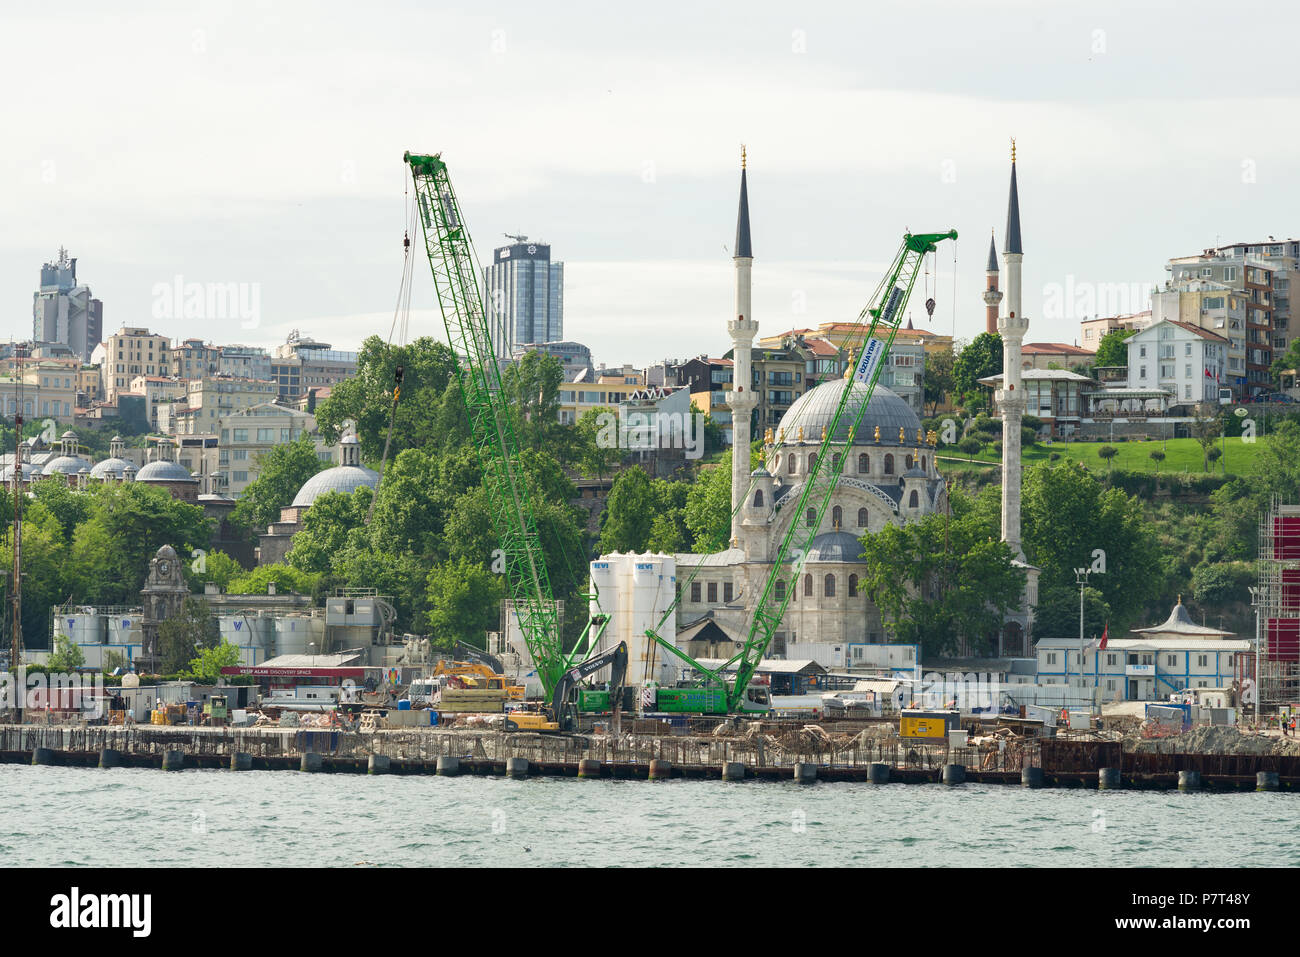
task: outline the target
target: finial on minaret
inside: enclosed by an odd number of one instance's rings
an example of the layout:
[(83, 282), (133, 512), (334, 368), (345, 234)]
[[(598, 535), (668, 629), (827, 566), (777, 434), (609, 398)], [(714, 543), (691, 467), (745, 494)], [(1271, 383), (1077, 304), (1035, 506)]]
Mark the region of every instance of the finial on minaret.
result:
[(1016, 161), (1016, 142), (1014, 136), (1011, 139), (1011, 159), (1014, 165)]
[(744, 144), (742, 144), (742, 170), (746, 169), (747, 163), (747, 155), (746, 148)]

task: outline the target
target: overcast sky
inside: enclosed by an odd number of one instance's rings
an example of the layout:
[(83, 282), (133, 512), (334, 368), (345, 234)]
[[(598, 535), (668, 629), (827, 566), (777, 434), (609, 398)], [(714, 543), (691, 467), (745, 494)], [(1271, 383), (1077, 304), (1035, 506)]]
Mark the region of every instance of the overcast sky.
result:
[[(742, 3), (140, 3), (134, 5), (65, 2), (5, 8), (0, 31), (0, 298), (4, 337), (28, 338), (39, 268), (62, 244), (79, 260), (78, 275), (104, 303), (106, 334), (127, 323), (170, 335), (274, 346), (293, 328), (350, 349), (371, 333), (387, 338), (400, 282), (405, 149), (444, 153), (481, 258), (509, 232), (547, 241), (566, 264), (565, 337), (588, 343), (599, 363), (638, 363), (724, 351), (733, 298), (730, 247), (734, 239), (741, 142), (748, 144), (756, 313), (763, 334), (857, 316), (905, 231), (960, 230), (960, 241), (938, 255), (933, 329), (967, 338), (983, 330), (981, 286), (990, 228), (1004, 241), (1010, 136), (1017, 137), (1030, 341), (1075, 341), (1080, 313), (1111, 311), (1089, 299), (1163, 280), (1165, 260), (1217, 243), (1299, 234), (1300, 129), (1293, 51), (1300, 15), (1290, 4), (1044, 2)], [(184, 319), (158, 290), (182, 282), (241, 285), (257, 314)], [(416, 268), (410, 333), (443, 336), (427, 264)], [(1072, 290), (1068, 306), (1043, 315), (1054, 290)], [(925, 319), (920, 289), (911, 308), (917, 326)]]

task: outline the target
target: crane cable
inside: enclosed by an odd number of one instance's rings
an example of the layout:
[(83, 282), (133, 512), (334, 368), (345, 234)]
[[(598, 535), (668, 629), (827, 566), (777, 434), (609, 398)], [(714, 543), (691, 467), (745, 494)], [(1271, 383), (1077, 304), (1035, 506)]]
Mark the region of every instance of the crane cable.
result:
[[(399, 347), (406, 345), (409, 328), (410, 306), (413, 284), (412, 280), (414, 260), (411, 256), (411, 233), (415, 226), (416, 205), (410, 200), (408, 183), (403, 203), (407, 208), (407, 222), (403, 238), (403, 249), (404, 253), (403, 270), (396, 304), (387, 344), (392, 349), (395, 332), (398, 338)], [(366, 514), (365, 525), (370, 525), (383, 481), (391, 446), (405, 366), (398, 364), (395, 369), (389, 421), (374, 494)]]

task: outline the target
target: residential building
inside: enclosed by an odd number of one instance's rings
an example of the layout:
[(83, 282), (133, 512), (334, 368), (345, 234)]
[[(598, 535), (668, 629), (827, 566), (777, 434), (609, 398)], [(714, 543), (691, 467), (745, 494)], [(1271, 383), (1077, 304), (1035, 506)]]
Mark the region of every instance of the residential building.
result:
[(206, 375), (214, 375), (221, 371), (220, 364), (221, 352), (220, 348), (199, 338), (190, 338), (182, 341), (172, 349), (171, 366), (171, 374), (175, 377), (183, 379), (197, 378)]
[(37, 343), (57, 343), (65, 345), (82, 363), (90, 361), (92, 352), (101, 341), (103, 330), (103, 315), (102, 302), (92, 296), (88, 285), (78, 284), (76, 275), (77, 259), (68, 257), (66, 249), (60, 248), (57, 259), (42, 265), (39, 288), (34, 294), (33, 319), (33, 340)]
[(577, 381), (561, 384), (559, 391), (559, 420), (565, 424), (575, 424), (589, 410), (595, 408), (613, 409), (645, 387), (644, 375), (629, 365), (618, 369), (602, 369), (593, 378), (581, 373)]
[(351, 378), (357, 372), (358, 353), (332, 349), (332, 345), (303, 337), (294, 329), (285, 343), (277, 348), (271, 362), (271, 379), (276, 383), (279, 402), (291, 402), (313, 387), (333, 385)]
[(130, 393), (143, 396), (150, 424), (153, 429), (159, 429), (158, 409), (160, 405), (182, 402), (187, 396), (187, 385), (185, 381), (167, 376), (155, 376), (142, 375), (132, 378), (130, 386)]
[(595, 371), (590, 349), (583, 344), (571, 341), (529, 343), (516, 345), (512, 351), (511, 358), (516, 362), (529, 352), (536, 352), (559, 359), (563, 367), (566, 381), (572, 381), (576, 376), (584, 371), (590, 373)]
[(193, 379), (186, 383), (186, 410), (172, 409), (183, 422), (188, 415), (187, 428), (181, 435), (215, 431), (217, 420), (236, 411), (274, 400), (277, 394), (277, 383), (265, 380), (256, 380), (217, 375)]
[(699, 411), (706, 413), (722, 431), (724, 444), (732, 445), (732, 413), (726, 399), (732, 387), (734, 364), (730, 358), (714, 358), (700, 356), (683, 363), (677, 370), (677, 383), (689, 389), (692, 401)]
[(131, 381), (137, 376), (165, 375), (171, 369), (170, 342), (167, 337), (152, 333), (146, 328), (124, 326), (107, 340), (103, 364), (101, 368), (102, 392), (107, 402), (114, 403), (118, 392), (131, 392)]
[(1271, 267), (1273, 272), (1272, 349), (1275, 355), (1286, 351), (1298, 330), (1291, 320), (1291, 287), (1300, 277), (1300, 240), (1289, 238), (1283, 241), (1269, 237), (1264, 241), (1237, 243), (1206, 249), (1200, 257), (1188, 257), (1170, 262), (1190, 266), (1220, 263), (1226, 265), (1250, 261)]
[(1197, 278), (1181, 278), (1166, 282), (1164, 289), (1155, 291), (1152, 297), (1152, 314), (1154, 322), (1169, 320), (1183, 322), (1213, 332), (1228, 339), (1224, 385), (1232, 389), (1233, 397), (1239, 399), (1249, 395), (1247, 373), (1247, 312), (1245, 295), (1218, 280)]
[(751, 435), (761, 434), (767, 429), (776, 427), (794, 402), (808, 390), (809, 386), (805, 379), (805, 360), (803, 355), (793, 349), (755, 349), (751, 350), (751, 389), (759, 397), (751, 426)]
[(1159, 389), (1171, 392), (1174, 404), (1217, 403), (1219, 388), (1225, 384), (1229, 341), (1221, 335), (1181, 321), (1163, 320), (1127, 339), (1129, 376), (1127, 385), (1131, 389)]
[(1082, 320), (1080, 324), (1080, 347), (1095, 351), (1102, 338), (1109, 333), (1116, 330), (1135, 331), (1145, 328), (1152, 323), (1152, 314), (1150, 309), (1142, 312), (1112, 317), (1099, 317)]
[(74, 425), (77, 403), (76, 379), (69, 371), (59, 365), (53, 369), (32, 363), (24, 363), (21, 381), (16, 373), (0, 375), (0, 406), (3, 410), (3, 415), (11, 420), (18, 410), (20, 397), (24, 419), (30, 422), (50, 418), (61, 426)]
[(321, 461), (331, 461), (332, 455), (323, 442), (315, 436), (316, 421), (314, 415), (267, 401), (220, 417), (217, 427), (219, 435), (217, 472), (221, 478), (221, 488), (224, 493), (236, 498), (258, 477), (258, 458), (273, 447), (294, 441), (304, 433), (312, 435)]
[(492, 264), (483, 269), (490, 334), (499, 359), (510, 359), (517, 346), (524, 344), (557, 342), (563, 339), (564, 264), (552, 261), (550, 244), (528, 242), (526, 236), (510, 236), (516, 243), (494, 249)]
[(1075, 366), (1084, 365), (1091, 366), (1095, 359), (1095, 352), (1065, 343), (1024, 343), (1021, 348), (1022, 362), (1022, 369), (1041, 369), (1058, 368), (1068, 370)]
[(271, 356), (264, 348), (241, 345), (220, 346), (220, 355), (218, 361), (218, 374), (241, 378), (271, 381)]

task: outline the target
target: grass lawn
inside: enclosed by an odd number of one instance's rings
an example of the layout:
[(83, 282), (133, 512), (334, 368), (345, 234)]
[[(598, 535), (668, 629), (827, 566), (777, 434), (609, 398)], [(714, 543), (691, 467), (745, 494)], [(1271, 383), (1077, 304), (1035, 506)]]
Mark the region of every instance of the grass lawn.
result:
[[(1107, 471), (1107, 463), (1097, 455), (1098, 449), (1109, 443), (1119, 451), (1111, 462), (1115, 468), (1136, 472), (1156, 472), (1156, 462), (1148, 456), (1154, 450), (1163, 450), (1167, 456), (1159, 465), (1159, 472), (1204, 473), (1201, 444), (1192, 438), (1179, 439), (1117, 442), (1057, 442), (1050, 446), (1041, 444), (1022, 450), (1022, 458), (1026, 466), (1048, 461), (1052, 452), (1060, 455), (1058, 462), (1083, 462), (1088, 468), (1098, 471)], [(1258, 442), (1244, 443), (1240, 437), (1220, 440), (1225, 455), (1210, 467), (1213, 472), (1244, 475), (1252, 470), (1255, 456), (1260, 446)], [(1000, 464), (1001, 458), (988, 447), (970, 462), (958, 450), (940, 447), (938, 455), (941, 470), (948, 471), (982, 470)]]

